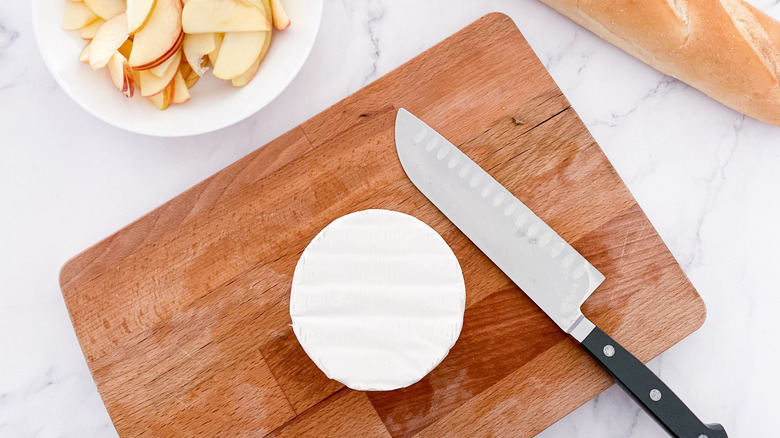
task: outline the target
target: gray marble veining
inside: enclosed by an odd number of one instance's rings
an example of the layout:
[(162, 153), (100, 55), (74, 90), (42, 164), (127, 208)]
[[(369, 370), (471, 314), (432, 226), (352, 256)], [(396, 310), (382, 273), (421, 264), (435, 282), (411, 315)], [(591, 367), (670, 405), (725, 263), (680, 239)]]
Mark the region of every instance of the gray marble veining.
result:
[[(610, 159), (708, 305), (708, 319), (702, 328), (649, 364), (704, 419), (724, 424), (731, 436), (764, 436), (776, 412), (780, 381), (776, 371), (780, 358), (775, 319), (780, 303), (776, 275), (780, 261), (780, 130), (735, 113), (686, 85), (653, 70), (534, 0), (491, 0), (480, 2), (433, 0), (326, 0), (322, 27), (310, 59), (288, 89), (268, 107), (243, 122), (218, 132), (186, 139), (158, 139), (126, 133), (106, 125), (79, 108), (57, 86), (36, 52), (28, 2), (0, 1), (0, 307), (0, 437), (116, 437), (81, 353), (57, 284), (58, 270), (65, 260), (158, 205), (386, 73), (486, 13), (499, 10), (511, 16)], [(613, 387), (543, 432), (542, 438), (640, 438), (665, 436), (619, 389)], [(780, 20), (780, 0), (752, 0), (753, 4)]]

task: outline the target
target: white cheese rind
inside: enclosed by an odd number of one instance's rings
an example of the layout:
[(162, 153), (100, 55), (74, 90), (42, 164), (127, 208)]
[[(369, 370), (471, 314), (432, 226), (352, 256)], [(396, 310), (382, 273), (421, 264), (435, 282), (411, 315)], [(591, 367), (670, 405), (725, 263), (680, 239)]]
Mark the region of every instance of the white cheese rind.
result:
[(305, 249), (295, 269), (291, 293), (290, 308), (294, 333), (307, 354), (327, 376), (357, 390), (390, 390), (408, 386), (420, 380), (442, 361), (456, 341), (462, 328), (465, 305), (465, 284), (460, 266), (450, 247), (433, 229), (412, 216), (387, 210), (366, 210), (341, 217), (324, 228)]

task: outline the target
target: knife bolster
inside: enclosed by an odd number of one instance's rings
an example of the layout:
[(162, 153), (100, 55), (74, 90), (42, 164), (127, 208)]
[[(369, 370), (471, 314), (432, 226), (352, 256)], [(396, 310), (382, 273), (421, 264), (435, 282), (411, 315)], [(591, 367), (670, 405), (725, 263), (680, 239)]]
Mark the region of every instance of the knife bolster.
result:
[(587, 319), (584, 315), (580, 314), (580, 317), (576, 320), (574, 324), (570, 326), (567, 332), (573, 337), (581, 344), (596, 327), (591, 321)]

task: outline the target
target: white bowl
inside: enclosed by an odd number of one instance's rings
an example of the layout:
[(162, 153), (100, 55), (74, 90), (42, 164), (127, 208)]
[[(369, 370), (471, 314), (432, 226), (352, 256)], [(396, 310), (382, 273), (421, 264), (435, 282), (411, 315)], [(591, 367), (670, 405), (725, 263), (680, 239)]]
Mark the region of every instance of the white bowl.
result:
[(285, 0), (284, 4), (292, 25), (284, 31), (273, 31), (273, 38), (269, 50), (254, 79), (242, 88), (237, 88), (213, 76), (210, 71), (192, 88), (192, 99), (184, 104), (173, 105), (163, 112), (138, 95), (129, 100), (115, 89), (105, 69), (95, 71), (77, 59), (85, 44), (77, 31), (64, 31), (60, 26), (66, 0), (32, 0), (33, 20), (37, 43), (47, 65), (57, 82), (79, 105), (98, 118), (114, 126), (137, 133), (166, 137), (187, 136), (213, 131), (241, 121), (267, 105), (285, 89), (300, 70), (312, 48), (319, 28), (324, 0)]

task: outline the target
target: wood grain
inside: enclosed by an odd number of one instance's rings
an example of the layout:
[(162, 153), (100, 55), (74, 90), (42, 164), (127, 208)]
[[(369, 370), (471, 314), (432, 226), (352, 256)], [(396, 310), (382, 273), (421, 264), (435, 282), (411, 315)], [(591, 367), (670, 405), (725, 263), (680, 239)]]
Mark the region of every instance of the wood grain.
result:
[[(538, 214), (608, 277), (583, 307), (586, 315), (642, 360), (648, 360), (700, 327), (706, 314), (700, 298), (611, 165), (508, 17), (491, 13), (382, 78), (225, 169), (69, 261), (62, 269), (61, 286), (77, 335), (100, 392), (119, 433), (124, 436), (390, 436), (527, 436), (535, 434), (609, 386), (611, 380), (409, 182), (395, 154), (393, 131), (396, 110), (404, 106), (456, 144)], [(461, 261), (467, 288), (467, 305), (462, 336), (443, 363), (417, 384), (395, 392), (354, 392), (326, 378), (307, 357), (290, 329), (289, 290), (296, 261), (314, 234), (339, 216), (366, 208), (385, 208), (412, 214), (439, 231)]]

